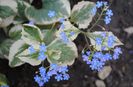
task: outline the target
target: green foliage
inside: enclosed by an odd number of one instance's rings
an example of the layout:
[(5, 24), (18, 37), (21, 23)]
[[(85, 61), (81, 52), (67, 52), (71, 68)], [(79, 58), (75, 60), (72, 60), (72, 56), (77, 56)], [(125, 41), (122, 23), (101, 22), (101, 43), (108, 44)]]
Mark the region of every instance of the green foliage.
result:
[(0, 45), (0, 58), (8, 58), (9, 50), (11, 45), (13, 44), (14, 40), (8, 39), (4, 40)]
[(13, 26), (9, 31), (9, 37), (16, 40), (21, 38), (21, 34), (23, 27), (21, 24), (20, 24)]
[(79, 28), (87, 28), (87, 27), (90, 23), (91, 22), (93, 17), (94, 17), (94, 13), (93, 15), (92, 10), (95, 6), (95, 3), (88, 1), (84, 1), (80, 2), (76, 5), (73, 7), (70, 21), (71, 21), (79, 25)]
[(42, 34), (39, 28), (33, 25), (31, 25), (25, 24), (23, 29), (22, 30), (22, 37), (21, 37), (25, 42), (26, 43), (30, 45), (33, 45), (40, 44), (41, 41), (42, 43), (43, 38)]
[(0, 18), (6, 18), (15, 14), (13, 10), (8, 6), (0, 6)]
[(7, 85), (8, 85), (8, 81), (5, 75), (0, 73), (0, 86), (4, 85), (2, 86)]
[[(97, 46), (96, 43), (95, 38), (97, 37), (101, 37), (102, 32), (87, 32), (87, 33), (81, 30), (82, 29), (87, 28), (90, 23), (92, 20), (95, 14), (93, 14), (92, 9), (96, 7), (95, 3), (88, 1), (82, 1), (80, 2), (72, 8), (71, 12), (70, 5), (70, 4), (68, 0), (42, 0), (43, 4), (41, 9), (37, 9), (33, 6), (26, 2), (22, 0), (1, 0), (3, 5), (2, 6), (0, 2), (0, 27), (6, 27), (12, 23), (13, 27), (9, 26), (8, 28), (10, 28), (9, 33), (8, 32), (10, 38), (14, 40), (6, 39), (0, 46), (0, 56), (4, 57), (9, 54), (8, 58), (10, 67), (14, 67), (19, 66), (25, 63), (28, 63), (34, 66), (42, 63), (38, 59), (39, 47), (41, 43), (45, 43), (47, 47), (47, 51), (46, 53), (47, 59), (49, 63), (54, 63), (60, 65), (73, 65), (75, 58), (79, 56), (78, 55), (77, 48), (74, 42), (71, 42), (76, 39), (79, 34), (82, 33), (87, 36), (90, 40), (91, 44), (95, 49), (95, 50), (100, 51), (102, 47), (101, 46)], [(112, 46), (114, 47), (118, 45), (122, 45), (122, 44), (118, 38), (111, 32), (107, 32), (106, 31), (107, 35), (111, 35), (115, 37), (115, 44)], [(67, 38), (69, 39), (69, 43), (64, 43), (62, 39), (61, 41), (62, 36), (60, 34), (61, 32), (65, 33)], [(35, 53), (31, 54), (29, 54), (29, 50), (28, 49), (30, 45), (32, 45), (36, 51)], [(61, 18), (62, 18), (66, 19), (61, 23), (64, 27), (64, 29), (59, 28), (60, 24), (58, 23)], [(48, 14), (49, 11), (55, 11), (55, 16), (53, 17), (49, 17)], [(104, 40), (102, 44), (103, 45), (107, 46), (107, 42), (108, 38), (104, 38)], [(26, 22), (31, 21), (35, 23), (36, 24), (24, 24), (23, 26), (23, 23), (28, 23)], [(78, 25), (79, 29), (73, 25), (73, 23)], [(46, 26), (50, 27), (52, 29), (48, 29)], [(13, 3), (13, 6), (8, 3)], [(106, 48), (107, 51), (111, 48)], [(72, 32), (75, 34), (71, 35), (71, 33)], [(32, 0), (29, 1), (32, 2)], [(17, 13), (17, 15), (14, 14)], [(37, 24), (39, 25), (34, 25)], [(53, 24), (54, 26), (51, 25)]]
[(48, 60), (50, 63), (54, 63), (60, 65), (72, 65), (73, 64), (75, 59), (78, 55), (77, 50), (77, 48), (74, 43), (70, 41), (70, 42), (66, 44), (67, 43), (65, 43), (61, 40), (57, 38), (58, 39), (56, 39), (49, 45), (48, 46)]
[[(51, 24), (55, 22), (59, 21), (60, 18), (68, 18), (70, 14), (70, 4), (68, 0), (42, 0), (43, 4), (42, 8), (41, 9), (37, 9), (32, 6), (28, 7), (25, 11), (25, 14), (28, 19), (33, 21), (37, 24), (43, 25), (46, 24)], [(50, 10), (55, 11), (55, 17), (50, 18), (48, 15), (48, 13)]]

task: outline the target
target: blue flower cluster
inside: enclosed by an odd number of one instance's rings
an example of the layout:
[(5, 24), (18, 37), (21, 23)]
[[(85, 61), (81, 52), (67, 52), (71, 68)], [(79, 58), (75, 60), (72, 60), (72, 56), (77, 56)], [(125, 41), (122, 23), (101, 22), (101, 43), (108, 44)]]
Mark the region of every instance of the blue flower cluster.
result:
[(51, 64), (49, 70), (47, 70), (43, 67), (40, 67), (39, 70), (39, 75), (37, 75), (34, 77), (35, 81), (39, 84), (40, 87), (45, 85), (50, 79), (53, 75), (54, 77), (57, 81), (65, 80), (68, 80), (70, 77), (68, 73), (67, 75), (68, 69), (68, 67), (66, 66), (59, 66), (56, 64)]
[(111, 9), (107, 9), (105, 19), (104, 18), (105, 24), (109, 24), (111, 22), (111, 18), (113, 15), (113, 13)]
[(3, 85), (1, 86), (0, 87), (10, 87), (7, 85)]
[[(104, 19), (105, 24), (109, 24), (111, 22), (111, 18), (113, 15), (113, 13), (111, 9), (107, 9), (106, 12), (105, 13), (106, 15)], [(103, 1), (97, 1), (96, 3), (96, 7), (99, 8), (103, 7), (104, 6), (107, 8), (108, 7), (108, 3)]]
[(120, 54), (122, 54), (121, 48), (117, 47), (114, 49), (113, 59), (114, 57), (115, 60), (118, 59)]
[[(47, 58), (46, 54), (45, 54), (47, 50), (47, 46), (46, 45), (42, 43), (41, 45), (40, 43), (39, 55), (38, 56), (38, 60), (41, 60), (42, 61), (46, 59)], [(36, 51), (32, 45), (28, 48), (28, 50), (30, 54), (34, 54)]]
[(118, 59), (120, 54), (122, 54), (121, 48), (117, 47), (114, 49), (114, 53), (113, 56), (109, 53), (96, 52), (92, 52), (92, 53), (89, 51), (84, 52), (86, 53), (82, 53), (83, 62), (84, 61), (88, 63), (86, 64), (89, 64), (91, 69), (94, 70), (98, 71), (102, 70), (102, 69), (106, 62), (107, 61), (114, 59), (114, 60)]
[(48, 12), (48, 16), (51, 18), (55, 16), (56, 15), (55, 11), (51, 10)]

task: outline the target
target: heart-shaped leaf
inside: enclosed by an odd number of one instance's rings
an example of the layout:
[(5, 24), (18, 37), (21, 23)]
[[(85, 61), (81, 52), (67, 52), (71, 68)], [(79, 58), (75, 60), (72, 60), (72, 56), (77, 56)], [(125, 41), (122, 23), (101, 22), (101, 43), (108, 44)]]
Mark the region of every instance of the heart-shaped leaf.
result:
[(79, 25), (79, 28), (87, 28), (87, 27), (90, 23), (92, 20), (92, 19), (94, 16), (93, 10), (95, 9), (95, 3), (88, 1), (82, 1), (80, 2), (76, 5), (73, 7), (71, 16), (70, 21), (75, 23)]
[[(68, 18), (70, 14), (70, 4), (68, 0), (42, 0), (42, 7), (41, 9), (37, 9), (32, 6), (28, 7), (25, 11), (26, 16), (28, 19), (33, 21), (37, 24), (43, 25), (44, 24), (51, 24), (55, 22), (59, 21), (60, 18)], [(49, 11), (54, 11), (55, 15), (55, 16), (51, 18), (51, 17), (48, 16)]]

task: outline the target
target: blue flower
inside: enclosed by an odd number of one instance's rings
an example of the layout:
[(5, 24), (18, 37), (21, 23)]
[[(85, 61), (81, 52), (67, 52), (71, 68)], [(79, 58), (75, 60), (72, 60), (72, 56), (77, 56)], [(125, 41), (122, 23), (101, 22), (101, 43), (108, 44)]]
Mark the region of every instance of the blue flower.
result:
[(37, 75), (34, 77), (35, 82), (37, 82), (38, 83), (40, 87), (44, 85), (44, 82), (43, 82), (41, 77)]
[(118, 53), (121, 54), (122, 54), (122, 51), (120, 47), (116, 47), (114, 50), (114, 51), (117, 55)]
[(30, 25), (34, 25), (34, 21), (29, 21), (28, 25), (29, 24)]
[(58, 65), (56, 64), (50, 64), (50, 70), (57, 69)]
[(57, 74), (55, 77), (56, 80), (59, 81), (63, 80), (62, 74)]
[(95, 38), (96, 42), (96, 45), (101, 45), (102, 43), (102, 38), (98, 37)]
[(70, 33), (71, 37), (72, 36), (76, 33), (72, 31)]
[(46, 75), (46, 69), (44, 67), (40, 67), (39, 70), (40, 73), (42, 77), (45, 75)]
[(111, 22), (111, 18), (107, 16), (105, 16), (104, 20), (105, 24), (109, 24)]
[(112, 60), (112, 58), (111, 54), (107, 53), (104, 55), (103, 56), (101, 59), (101, 61), (105, 61), (103, 62), (110, 60)]
[(103, 6), (103, 2), (101, 1), (97, 1), (96, 3), (96, 7), (99, 8)]
[(111, 9), (109, 9), (106, 11), (106, 15), (109, 17), (113, 16), (113, 13)]
[(112, 36), (108, 36), (108, 42), (107, 40), (108, 47), (112, 47), (114, 43), (115, 39), (114, 36), (110, 35)]
[(47, 46), (45, 44), (41, 44), (40, 47), (40, 51), (46, 52), (47, 50)]
[(55, 16), (55, 11), (51, 11), (51, 9), (48, 13), (48, 16), (51, 18)]
[(57, 69), (59, 73), (63, 73), (68, 72), (68, 67), (66, 66), (59, 66), (58, 69)]
[(70, 42), (69, 41), (69, 40), (66, 34), (64, 33), (66, 32), (61, 32), (60, 35), (62, 40), (66, 43)]
[(100, 35), (104, 38), (106, 37), (106, 33), (104, 32)]
[(32, 54), (36, 52), (33, 46), (30, 46), (28, 49), (29, 53)]
[(58, 21), (61, 23), (63, 23), (65, 20), (65, 18), (62, 18)]
[(114, 53), (113, 56), (113, 58), (114, 60), (119, 59), (119, 55), (121, 54)]
[(95, 58), (102, 58), (103, 56), (102, 52), (95, 52), (93, 56)]
[(49, 70), (46, 70), (44, 67), (40, 67), (39, 70), (39, 75), (37, 75), (34, 77), (35, 81), (40, 85), (38, 86), (43, 86), (45, 83), (49, 81), (52, 76), (54, 76), (54, 77), (57, 81), (66, 80), (67, 80), (71, 77), (67, 74), (68, 70), (68, 67), (66, 66), (59, 66), (56, 64), (50, 64), (50, 66)]
[(92, 14), (95, 15), (97, 11), (97, 8), (95, 7), (93, 7), (91, 11)]
[(83, 61), (88, 61), (89, 57), (88, 59), (88, 56), (85, 54), (82, 55)]
[(91, 52), (90, 51), (86, 51), (85, 55), (83, 52), (82, 55), (83, 61), (87, 62), (87, 64), (91, 64), (90, 63), (89, 57)]
[(65, 74), (67, 73), (63, 74), (63, 80), (69, 80), (70, 77), (69, 74)]
[(64, 21), (66, 20), (63, 18), (62, 17), (59, 21), (61, 24), (60, 28), (63, 29), (65, 28)]
[(64, 29), (65, 27), (66, 26), (62, 23), (60, 26), (60, 29)]
[(41, 60), (42, 61), (46, 59), (47, 57), (43, 51), (40, 51), (39, 53), (38, 60)]
[(107, 6), (109, 4), (107, 2), (103, 2), (104, 6)]
[(91, 62), (90, 66), (92, 70), (100, 71), (103, 67), (105, 64), (104, 62), (99, 60), (95, 58), (93, 58)]
[(47, 72), (47, 76), (51, 77), (52, 76), (57, 74), (57, 72), (54, 68), (54, 70), (50, 70)]
[(119, 55), (122, 54), (121, 48), (120, 47), (116, 47), (114, 50), (113, 59), (115, 59), (115, 60), (119, 58)]

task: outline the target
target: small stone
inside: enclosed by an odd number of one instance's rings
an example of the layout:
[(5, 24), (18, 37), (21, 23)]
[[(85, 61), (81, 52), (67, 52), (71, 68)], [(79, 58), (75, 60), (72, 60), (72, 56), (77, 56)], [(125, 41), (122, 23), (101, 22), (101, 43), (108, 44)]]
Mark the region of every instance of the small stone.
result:
[(105, 66), (98, 74), (98, 77), (103, 80), (108, 77), (112, 70), (113, 69), (109, 66)]
[(128, 33), (128, 38), (132, 33), (133, 35), (133, 27), (129, 27), (123, 30)]
[(97, 87), (106, 87), (105, 83), (101, 80), (96, 80), (95, 83)]

